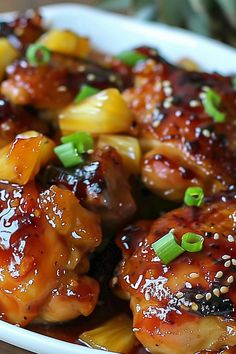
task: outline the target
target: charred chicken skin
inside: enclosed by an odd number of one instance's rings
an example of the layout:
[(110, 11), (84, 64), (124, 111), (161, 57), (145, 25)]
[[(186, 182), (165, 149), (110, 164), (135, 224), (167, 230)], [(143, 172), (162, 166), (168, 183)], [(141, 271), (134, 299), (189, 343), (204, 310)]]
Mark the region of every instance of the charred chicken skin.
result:
[[(133, 314), (133, 329), (136, 336), (147, 350), (155, 354), (190, 354), (208, 351), (220, 353), (228, 348), (230, 353), (235, 351), (236, 339), (235, 308), (236, 301), (235, 292), (235, 270), (236, 264), (235, 235), (235, 192), (230, 192), (209, 198), (201, 208), (191, 207), (183, 207), (170, 212), (153, 222), (140, 222), (125, 229), (118, 238), (118, 245), (122, 250), (124, 258), (120, 266), (119, 285), (130, 297), (131, 307)], [(180, 245), (182, 235), (187, 232), (192, 232), (205, 237), (202, 251), (193, 253), (185, 252), (180, 256), (167, 265), (163, 264), (151, 245), (169, 232), (172, 227), (174, 234)]]
[[(136, 65), (134, 69), (134, 87), (125, 91), (123, 95), (134, 115), (136, 127), (131, 131), (140, 138), (141, 144), (146, 151), (142, 167), (142, 178), (145, 184), (153, 191), (167, 198), (178, 201), (182, 199), (185, 189), (191, 185), (201, 185), (207, 194), (212, 194), (225, 189), (231, 184), (235, 182), (236, 173), (235, 166), (235, 127), (236, 93), (230, 77), (224, 77), (218, 74), (208, 74), (200, 72), (192, 72), (173, 66), (165, 61), (152, 49), (144, 47), (137, 50), (143, 54), (147, 55), (149, 59)], [(218, 122), (206, 112), (204, 104), (209, 89), (214, 91), (221, 101), (218, 110), (224, 114), (224, 122)]]

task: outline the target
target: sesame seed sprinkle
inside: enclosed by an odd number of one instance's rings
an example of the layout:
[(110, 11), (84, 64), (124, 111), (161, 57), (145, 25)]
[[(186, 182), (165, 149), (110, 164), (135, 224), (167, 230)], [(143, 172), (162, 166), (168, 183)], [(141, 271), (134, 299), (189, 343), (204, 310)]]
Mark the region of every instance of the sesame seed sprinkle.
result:
[(213, 294), (218, 297), (220, 296), (220, 290), (217, 288), (216, 288), (213, 290)]
[(94, 81), (96, 78), (96, 76), (92, 73), (91, 73), (87, 75), (87, 80), (90, 81)]
[(199, 94), (199, 98), (203, 100), (206, 98), (206, 93), (202, 92)]
[(231, 258), (229, 255), (223, 255), (222, 258), (223, 260), (227, 260)]
[(168, 80), (163, 80), (162, 85), (163, 83), (163, 87), (169, 87), (171, 84), (172, 83)]
[(232, 235), (228, 235), (228, 241), (231, 242), (235, 242), (235, 240), (233, 236)]
[(202, 294), (198, 294), (194, 297), (198, 300), (199, 300), (203, 298), (204, 296)]
[(220, 288), (220, 292), (223, 294), (228, 293), (229, 289), (227, 286), (223, 286)]
[(203, 91), (207, 91), (211, 88), (208, 86), (203, 86), (202, 89)]
[(231, 263), (231, 261), (229, 260), (225, 262), (224, 265), (226, 268), (230, 267)]
[(171, 102), (166, 100), (165, 100), (163, 104), (163, 107), (168, 109), (169, 108), (171, 107)]
[(198, 305), (197, 304), (193, 302), (191, 306), (191, 308), (193, 311), (197, 311), (198, 309)]
[(236, 259), (232, 259), (232, 263), (235, 267), (236, 265)]
[(223, 272), (222, 271), (218, 271), (215, 276), (215, 278), (219, 278), (218, 279), (222, 277), (223, 276)]
[(152, 126), (155, 128), (159, 126), (160, 125), (160, 121), (156, 120), (152, 123)]
[(189, 106), (192, 107), (198, 107), (200, 104), (201, 103), (197, 100), (192, 100), (189, 102)]
[(67, 91), (67, 87), (63, 85), (62, 85), (58, 87), (57, 90), (59, 92), (63, 92)]
[(206, 296), (206, 300), (209, 301), (211, 299), (212, 295), (211, 293), (207, 293)]
[(230, 284), (234, 282), (234, 277), (232, 275), (228, 277), (227, 282), (230, 283)]
[(206, 129), (203, 129), (202, 134), (204, 136), (208, 138), (209, 138), (211, 134), (210, 135), (210, 131)]
[(190, 288), (192, 288), (192, 284), (188, 282), (185, 283), (186, 288), (192, 289)]
[(145, 300), (148, 301), (150, 300), (150, 294), (147, 292), (145, 292)]
[(166, 96), (170, 96), (173, 92), (173, 89), (169, 86), (166, 87), (165, 86), (163, 90)]
[(189, 274), (190, 278), (198, 278), (199, 277), (199, 273), (194, 272)]
[(217, 233), (215, 233), (213, 237), (215, 239), (213, 240), (218, 240), (219, 238), (219, 234)]
[(184, 294), (182, 293), (184, 292), (177, 292), (176, 295), (177, 298), (182, 298)]
[(112, 75), (109, 75), (109, 81), (114, 82), (116, 82), (117, 79), (115, 75), (114, 74), (110, 74)]

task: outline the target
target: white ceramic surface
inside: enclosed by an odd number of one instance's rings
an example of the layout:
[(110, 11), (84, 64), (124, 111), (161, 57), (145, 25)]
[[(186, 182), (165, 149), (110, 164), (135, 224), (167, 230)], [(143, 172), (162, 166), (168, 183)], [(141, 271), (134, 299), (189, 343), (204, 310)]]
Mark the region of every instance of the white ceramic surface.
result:
[[(173, 28), (167, 26), (140, 22), (121, 16), (101, 11), (81, 5), (69, 4), (61, 5), (50, 5), (42, 8), (43, 15), (51, 26), (58, 28), (65, 28), (73, 30), (90, 37), (96, 47), (110, 53), (117, 53), (122, 50), (145, 44), (158, 48), (165, 57), (173, 62), (184, 57), (188, 57), (194, 59), (203, 69), (211, 71), (218, 71), (225, 74), (230, 73), (236, 73), (236, 50), (231, 48), (216, 41), (210, 40), (184, 30)], [(0, 320), (0, 340), (7, 342), (39, 354), (92, 354), (104, 353), (104, 351), (99, 351), (64, 342), (40, 335), (4, 322)]]

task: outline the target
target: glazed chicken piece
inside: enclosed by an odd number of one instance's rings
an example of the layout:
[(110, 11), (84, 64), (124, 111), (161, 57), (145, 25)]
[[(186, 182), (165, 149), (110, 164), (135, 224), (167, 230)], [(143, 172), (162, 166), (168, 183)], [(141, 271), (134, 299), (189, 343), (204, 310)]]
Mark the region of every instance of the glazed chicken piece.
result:
[(87, 84), (99, 89), (104, 89), (110, 87), (123, 88), (123, 83), (119, 74), (114, 73), (110, 70), (102, 67), (95, 63), (59, 54), (53, 54), (49, 63), (38, 66), (32, 66), (24, 59), (17, 61), (7, 68), (7, 80), (3, 81), (1, 87), (1, 91), (13, 104), (27, 105), (31, 105), (38, 108), (49, 109), (60, 109), (71, 103), (76, 95), (79, 91), (82, 85)]
[[(134, 69), (135, 83), (134, 87), (125, 91), (123, 95), (134, 115), (136, 127), (131, 132), (139, 137), (142, 146), (146, 153), (144, 157), (142, 168), (142, 178), (147, 187), (166, 198), (177, 201), (182, 200), (185, 189), (191, 185), (197, 185), (203, 187), (205, 193), (209, 195), (220, 190), (225, 190), (231, 184), (235, 183), (236, 174), (235, 163), (236, 149), (235, 142), (236, 134), (235, 123), (236, 101), (236, 93), (230, 77), (224, 77), (218, 74), (209, 74), (198, 72), (190, 72), (167, 63), (152, 49), (143, 47), (137, 50), (151, 59), (139, 63)], [(206, 113), (204, 103), (209, 88), (214, 90), (216, 94), (220, 96), (221, 102), (218, 111), (225, 113), (225, 121), (220, 123), (214, 121), (213, 117)]]
[[(191, 207), (184, 207), (171, 211), (153, 222), (140, 222), (135, 225), (126, 227), (118, 239), (118, 244), (122, 251), (125, 259), (121, 262), (118, 283), (122, 290), (130, 296), (131, 307), (133, 314), (133, 329), (136, 336), (147, 350), (155, 354), (187, 354), (212, 352), (221, 353), (228, 348), (232, 348), (226, 353), (235, 353), (232, 347), (236, 345), (236, 324), (235, 317), (236, 295), (235, 279), (236, 261), (236, 234), (235, 230), (236, 222), (236, 211), (235, 191), (222, 194), (209, 198), (201, 208)], [(203, 251), (193, 253), (185, 252), (167, 265), (163, 264), (152, 248), (152, 244), (172, 230), (178, 243), (181, 244), (182, 235), (188, 232), (192, 232), (204, 237)]]
[(14, 324), (24, 326), (34, 320), (56, 322), (66, 321), (81, 315), (87, 316), (92, 312), (97, 302), (99, 287), (97, 281), (85, 275), (89, 269), (88, 253), (94, 250), (99, 244), (101, 240), (101, 231), (98, 217), (81, 206), (79, 202), (70, 191), (54, 186), (40, 192), (33, 183), (22, 186), (1, 181), (0, 186), (0, 279), (0, 312), (2, 319)]
[(49, 125), (45, 121), (41, 120), (21, 107), (18, 107), (11, 104), (2, 96), (0, 96), (0, 148), (5, 145), (11, 142), (15, 137), (18, 134), (28, 130), (32, 130), (40, 132), (44, 134), (48, 134), (50, 130)]
[(0, 37), (6, 37), (12, 44), (16, 48), (24, 52), (27, 47), (32, 43), (36, 41), (44, 32), (44, 30), (42, 22), (42, 18), (38, 12), (28, 11), (24, 15), (17, 17), (11, 21), (7, 22), (0, 22)]
[(101, 216), (102, 220), (106, 226), (115, 226), (123, 224), (132, 217), (136, 210), (136, 206), (130, 190), (130, 186), (126, 177), (120, 156), (115, 149), (107, 146), (102, 149), (96, 149), (85, 165), (71, 169), (67, 169), (53, 165), (49, 165), (42, 173), (40, 179), (43, 184), (53, 184), (65, 187), (74, 192), (81, 202), (82, 205), (92, 211), (97, 213)]

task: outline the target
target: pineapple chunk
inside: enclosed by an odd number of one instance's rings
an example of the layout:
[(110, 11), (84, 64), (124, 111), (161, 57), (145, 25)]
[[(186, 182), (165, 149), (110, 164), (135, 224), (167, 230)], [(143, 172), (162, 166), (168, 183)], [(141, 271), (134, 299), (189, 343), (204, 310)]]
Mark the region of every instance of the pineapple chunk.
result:
[(126, 169), (130, 172), (136, 174), (140, 173), (141, 153), (141, 151), (138, 139), (131, 137), (123, 135), (100, 135), (98, 141), (98, 147), (102, 147), (106, 145), (108, 145), (114, 147), (122, 157), (123, 163)]
[(11, 44), (6, 38), (0, 38), (0, 80), (2, 80), (4, 76), (6, 68), (12, 62), (17, 58), (19, 54), (18, 52)]
[(122, 314), (109, 320), (100, 326), (92, 330), (85, 332), (79, 337), (81, 341), (85, 343), (90, 347), (96, 349), (100, 349), (115, 352), (122, 353), (126, 353), (130, 352), (137, 343), (136, 337), (132, 331), (132, 321), (126, 314)]
[(66, 55), (69, 55), (83, 58), (87, 57), (90, 51), (90, 44), (89, 39), (85, 37), (81, 37), (75, 33), (71, 31), (67, 30), (59, 30), (53, 29), (41, 36), (38, 42), (42, 44), (50, 50), (56, 52)]
[(77, 104), (73, 103), (62, 111), (59, 116), (59, 125), (64, 135), (78, 131), (85, 131), (93, 134), (112, 133), (118, 133), (127, 131), (129, 129), (132, 122), (132, 115), (126, 103), (117, 89), (109, 88), (89, 97)]
[(5, 180), (10, 182), (19, 184), (24, 185), (28, 182), (34, 179), (35, 175), (39, 172), (40, 168), (44, 165), (51, 159), (54, 157), (54, 142), (48, 138), (36, 132), (27, 132), (16, 137), (14, 141), (0, 149), (0, 165), (5, 167), (0, 170), (0, 180)]

